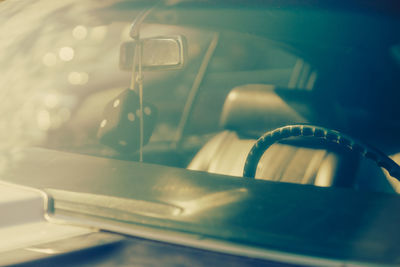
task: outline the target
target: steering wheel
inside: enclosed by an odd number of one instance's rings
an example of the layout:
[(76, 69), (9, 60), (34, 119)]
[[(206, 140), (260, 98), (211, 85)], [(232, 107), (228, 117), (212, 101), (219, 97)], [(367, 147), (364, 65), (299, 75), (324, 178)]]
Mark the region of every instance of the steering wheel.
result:
[(246, 159), (244, 167), (243, 176), (246, 178), (254, 179), (258, 163), (265, 152), (271, 145), (281, 140), (293, 137), (306, 137), (322, 139), (327, 141), (328, 143), (337, 144), (355, 153), (361, 154), (362, 156), (372, 160), (379, 166), (387, 170), (391, 176), (400, 181), (400, 166), (381, 151), (337, 131), (317, 126), (309, 125), (303, 125), (290, 125), (275, 129), (266, 133), (258, 139), (251, 149)]

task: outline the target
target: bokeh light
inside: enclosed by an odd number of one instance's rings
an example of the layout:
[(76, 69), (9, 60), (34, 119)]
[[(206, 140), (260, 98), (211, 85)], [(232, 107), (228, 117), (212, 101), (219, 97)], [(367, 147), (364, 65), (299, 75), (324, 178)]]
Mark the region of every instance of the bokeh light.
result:
[(88, 32), (87, 28), (81, 25), (79, 25), (75, 27), (72, 32), (73, 37), (78, 40), (82, 40), (86, 38), (88, 34)]
[(66, 46), (67, 47), (62, 47), (59, 51), (59, 58), (64, 61), (71, 61), (74, 57), (74, 52), (73, 48)]
[(46, 131), (50, 129), (51, 123), (50, 114), (47, 110), (43, 109), (44, 110), (40, 110), (37, 114), (37, 120), (38, 128), (43, 131)]
[(59, 99), (57, 95), (53, 94), (48, 94), (45, 98), (44, 100), (46, 107), (51, 108), (52, 108), (56, 107), (59, 103)]
[(88, 73), (84, 72), (79, 72), (73, 71), (68, 74), (68, 82), (73, 85), (83, 85), (89, 82), (89, 77)]

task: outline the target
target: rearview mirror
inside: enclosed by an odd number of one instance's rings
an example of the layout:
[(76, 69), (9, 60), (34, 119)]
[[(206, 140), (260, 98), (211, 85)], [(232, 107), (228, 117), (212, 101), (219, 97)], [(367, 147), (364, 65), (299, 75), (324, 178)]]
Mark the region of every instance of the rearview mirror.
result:
[[(182, 36), (168, 36), (166, 37), (160, 37), (144, 39), (140, 40), (142, 53), (142, 70), (163, 70), (178, 69), (183, 68), (185, 56), (185, 43)], [(130, 71), (132, 70), (132, 66), (135, 47), (138, 41), (131, 41), (122, 43), (120, 50), (120, 69)]]

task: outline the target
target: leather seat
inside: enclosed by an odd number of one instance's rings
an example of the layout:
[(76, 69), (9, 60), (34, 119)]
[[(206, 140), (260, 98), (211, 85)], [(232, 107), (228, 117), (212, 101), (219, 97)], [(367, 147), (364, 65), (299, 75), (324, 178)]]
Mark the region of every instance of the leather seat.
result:
[[(242, 177), (243, 168), (247, 155), (257, 138), (267, 131), (286, 125), (300, 123), (308, 123), (319, 124), (318, 112), (313, 109), (315, 100), (311, 91), (287, 89), (280, 89), (270, 85), (256, 84), (250, 84), (234, 88), (228, 95), (225, 101), (220, 121), (221, 125), (224, 130), (215, 136), (198, 152), (189, 165), (189, 169)], [(355, 181), (342, 180), (343, 172), (356, 171), (358, 159), (352, 154), (336, 149), (329, 149), (323, 144), (301, 140), (291, 140), (287, 142), (274, 144), (264, 154), (259, 162), (255, 178), (277, 181), (324, 186), (341, 185), (349, 185)]]

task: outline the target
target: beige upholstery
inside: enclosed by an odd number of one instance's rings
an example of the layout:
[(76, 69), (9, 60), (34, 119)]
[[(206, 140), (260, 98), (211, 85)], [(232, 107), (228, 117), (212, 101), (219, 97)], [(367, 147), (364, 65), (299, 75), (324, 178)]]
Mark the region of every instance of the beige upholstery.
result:
[[(271, 130), (277, 127), (289, 124), (309, 122), (310, 115), (306, 118), (303, 114), (312, 114), (307, 105), (301, 106), (301, 102), (291, 105), (287, 103), (292, 103), (297, 99), (291, 99), (291, 102), (282, 99), (273, 86), (257, 84), (238, 87), (232, 90), (225, 102), (221, 119), (222, 125), (226, 130), (218, 134), (207, 143), (197, 154), (189, 165), (189, 169), (241, 177), (246, 157), (257, 137), (267, 130)], [(313, 147), (276, 143), (269, 148), (260, 160), (256, 174), (256, 178), (287, 182), (325, 186), (329, 186), (334, 184), (338, 175), (343, 168), (349, 167), (342, 162), (349, 159), (344, 155), (339, 155), (320, 147)], [(253, 135), (257, 132), (258, 136)]]
[[(319, 149), (293, 146), (286, 144), (273, 144), (266, 152), (261, 159), (257, 169), (256, 178), (276, 181), (297, 183), (304, 184), (313, 184), (321, 186), (331, 186), (335, 180), (335, 176), (338, 172), (339, 167), (341, 160), (336, 153), (329, 152), (324, 149)], [(237, 134), (231, 131), (224, 131), (218, 134), (203, 147), (197, 154), (189, 165), (188, 169), (205, 171), (213, 173), (222, 174), (241, 177), (243, 173), (243, 167), (248, 153), (256, 139), (240, 139)]]
[(204, 146), (197, 154), (188, 166), (188, 169), (205, 171), (213, 173), (223, 174), (235, 176), (242, 176), (243, 168), (247, 154), (255, 141), (254, 139), (239, 139), (235, 133), (231, 131), (224, 131), (217, 135)]

